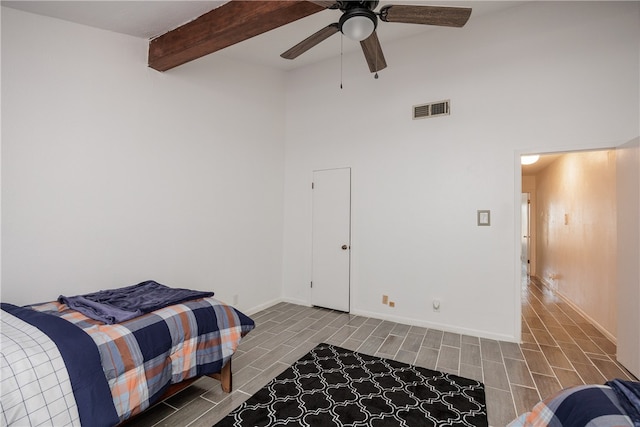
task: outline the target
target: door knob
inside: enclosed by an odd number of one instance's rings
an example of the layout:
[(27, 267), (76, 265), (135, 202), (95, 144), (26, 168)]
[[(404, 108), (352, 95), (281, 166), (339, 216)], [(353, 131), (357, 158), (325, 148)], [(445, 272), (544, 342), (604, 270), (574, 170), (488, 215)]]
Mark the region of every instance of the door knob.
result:
[(346, 245), (342, 245), (341, 249), (343, 250), (347, 250), (348, 248), (349, 247), (345, 244)]

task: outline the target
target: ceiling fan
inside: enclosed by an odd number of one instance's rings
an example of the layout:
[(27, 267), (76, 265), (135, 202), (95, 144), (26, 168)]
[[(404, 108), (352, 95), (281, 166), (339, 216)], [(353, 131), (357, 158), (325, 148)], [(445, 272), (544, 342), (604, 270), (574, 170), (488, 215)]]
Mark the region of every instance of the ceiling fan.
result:
[(384, 69), (387, 65), (376, 32), (378, 17), (385, 22), (389, 22), (458, 27), (464, 26), (471, 14), (472, 8), (432, 6), (404, 5), (387, 5), (382, 7), (379, 12), (373, 12), (380, 1), (310, 1), (328, 9), (340, 9), (343, 13), (338, 22), (330, 24), (310, 36), (282, 54), (281, 57), (292, 60), (339, 31), (349, 38), (360, 42), (364, 54), (371, 73)]

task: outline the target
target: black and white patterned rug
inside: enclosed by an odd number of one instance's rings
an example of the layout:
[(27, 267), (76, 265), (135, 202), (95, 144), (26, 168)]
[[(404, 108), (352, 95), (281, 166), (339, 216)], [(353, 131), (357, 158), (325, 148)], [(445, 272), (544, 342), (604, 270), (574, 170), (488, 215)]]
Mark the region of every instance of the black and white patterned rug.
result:
[(391, 360), (362, 354), (327, 344), (320, 344), (260, 390), (222, 420), (215, 426), (323, 426), (487, 426), (484, 385), (478, 381), (414, 366)]

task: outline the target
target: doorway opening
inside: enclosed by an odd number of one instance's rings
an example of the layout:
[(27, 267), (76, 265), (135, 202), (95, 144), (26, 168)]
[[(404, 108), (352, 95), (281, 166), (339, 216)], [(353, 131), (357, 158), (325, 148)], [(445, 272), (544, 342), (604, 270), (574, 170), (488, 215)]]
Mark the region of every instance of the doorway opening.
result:
[[(598, 382), (614, 371), (628, 377), (640, 372), (637, 350), (638, 336), (636, 323), (630, 331), (628, 318), (637, 314), (640, 301), (637, 297), (638, 276), (637, 263), (625, 267), (621, 261), (628, 258), (627, 252), (638, 258), (638, 197), (640, 156), (637, 139), (614, 149), (554, 153), (552, 157), (540, 156), (542, 163), (536, 166), (521, 166), (521, 202), (520, 211), (522, 236), (530, 235), (528, 240), (521, 237), (520, 273), (522, 289), (520, 309), (522, 321), (521, 341), (544, 351), (548, 349), (555, 351), (567, 368), (573, 366), (583, 382)], [(560, 383), (562, 367), (552, 363), (553, 372)], [(530, 261), (525, 267), (524, 258)]]
[(541, 155), (536, 163), (521, 166), (522, 189), (521, 210), (521, 263), (523, 284), (530, 278), (537, 280), (547, 289), (561, 298), (591, 322), (609, 338), (615, 341), (617, 319), (615, 315), (617, 303), (616, 280), (616, 252), (617, 246), (616, 209), (616, 149), (566, 152)]

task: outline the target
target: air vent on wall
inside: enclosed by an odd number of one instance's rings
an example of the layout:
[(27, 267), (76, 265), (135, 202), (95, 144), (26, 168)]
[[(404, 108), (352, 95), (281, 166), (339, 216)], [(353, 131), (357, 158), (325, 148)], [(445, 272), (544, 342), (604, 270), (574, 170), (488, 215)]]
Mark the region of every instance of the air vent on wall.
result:
[(424, 118), (441, 116), (450, 114), (450, 100), (445, 100), (427, 104), (417, 105), (413, 107), (413, 119), (420, 119)]

